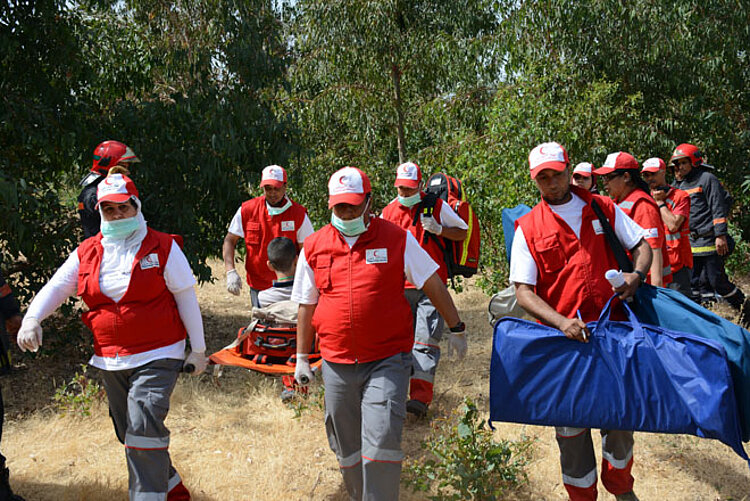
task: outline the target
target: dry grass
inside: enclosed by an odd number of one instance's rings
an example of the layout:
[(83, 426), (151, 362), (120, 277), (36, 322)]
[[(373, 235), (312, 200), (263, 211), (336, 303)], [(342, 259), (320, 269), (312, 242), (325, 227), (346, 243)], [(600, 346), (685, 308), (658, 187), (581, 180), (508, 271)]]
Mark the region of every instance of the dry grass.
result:
[[(301, 415), (279, 402), (280, 382), (239, 369), (227, 368), (218, 382), (208, 375), (197, 378), (181, 376), (167, 423), (172, 432), (171, 455), (196, 500), (345, 499), (334, 455), (328, 448), (318, 396), (301, 405)], [(96, 405), (90, 418), (61, 416), (47, 407), (54, 390), (49, 374), (55, 374), (58, 386), (85, 358), (81, 353), (73, 363), (58, 362), (63, 367), (51, 367), (57, 358), (26, 359), (28, 369), (2, 381), (11, 419), (6, 423), (2, 451), (8, 457), (12, 486), (29, 500), (127, 500), (127, 475), (123, 449), (116, 439), (104, 404)], [(746, 464), (721, 443), (693, 437), (637, 433), (635, 466), (636, 490), (642, 500), (750, 500), (750, 475)], [(467, 394), (482, 408), (487, 409), (491, 331), (486, 319), (487, 297), (473, 288), (457, 296), (457, 301), (469, 328), (470, 354), (462, 363), (443, 359), (436, 382), (436, 401), (430, 409), (434, 416), (447, 416)], [(557, 448), (551, 428), (498, 423), (496, 436), (513, 440), (524, 434), (536, 438), (528, 484), (511, 497), (521, 500), (566, 499), (560, 478)], [(204, 285), (199, 291), (210, 351), (223, 347), (246, 320), (245, 300), (227, 294), (222, 281)], [(404, 448), (410, 458), (419, 454), (419, 444), (431, 430), (428, 423), (408, 420), (404, 435)], [(403, 500), (422, 499), (402, 489)], [(28, 394), (19, 393), (19, 388), (29, 388)], [(614, 499), (604, 492), (601, 499)], [(39, 382), (38, 373), (48, 374)]]

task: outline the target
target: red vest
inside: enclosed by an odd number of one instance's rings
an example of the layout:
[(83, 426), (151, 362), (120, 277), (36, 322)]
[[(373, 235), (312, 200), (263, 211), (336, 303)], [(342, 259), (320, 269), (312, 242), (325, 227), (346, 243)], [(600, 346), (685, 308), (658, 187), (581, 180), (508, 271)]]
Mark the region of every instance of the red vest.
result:
[(124, 296), (116, 303), (101, 292), (99, 284), (99, 273), (102, 257), (101, 233), (84, 241), (78, 248), (77, 253), (80, 261), (77, 291), (90, 310), (83, 314), (83, 321), (94, 334), (94, 350), (97, 356), (109, 357), (131, 355), (164, 347), (185, 339), (186, 333), (173, 296), (167, 288), (163, 274), (171, 248), (173, 239), (170, 235), (149, 229), (133, 262), (129, 286)]
[[(406, 230), (410, 231), (415, 238), (431, 257), (439, 266), (437, 273), (443, 282), (447, 283), (448, 274), (443, 250), (438, 245), (434, 238), (426, 236), (417, 212), (419, 205), (408, 207), (404, 206), (396, 199), (387, 205), (382, 212), (382, 218), (389, 221)], [(436, 222), (440, 224), (440, 215), (444, 201), (438, 198), (434, 207), (433, 216)], [(411, 288), (416, 287), (407, 280), (404, 287)], [(424, 192), (421, 193), (422, 198), (425, 196)], [(413, 223), (416, 215), (416, 225)]]
[(351, 249), (339, 232), (329, 224), (305, 240), (305, 257), (314, 274), (315, 284), (320, 293), (319, 301), (312, 319), (314, 329), (319, 337), (321, 355), (327, 361), (337, 363), (364, 363), (411, 351), (414, 340), (411, 309), (404, 295), (404, 256), (407, 233), (392, 223), (379, 218), (371, 218), (368, 230), (362, 234)]
[[(640, 226), (647, 231), (655, 229), (659, 230), (663, 233), (663, 223), (659, 214), (657, 205), (651, 196), (639, 189), (634, 189), (622, 201), (617, 202), (622, 211)], [(662, 270), (663, 284), (665, 286), (672, 281), (672, 272), (666, 242), (666, 238), (663, 238), (661, 246), (661, 251), (663, 259), (663, 266)], [(646, 235), (645, 238), (653, 249), (652, 240), (658, 236)], [(650, 272), (648, 276), (650, 279)]]
[[(596, 321), (606, 303), (613, 294), (612, 287), (604, 276), (608, 269), (620, 269), (608, 244), (600, 223), (590, 204), (593, 196), (614, 228), (615, 208), (611, 199), (591, 193), (572, 185), (570, 190), (577, 195), (587, 204), (582, 210), (582, 221), (579, 239), (564, 220), (552, 211), (546, 201), (540, 202), (527, 214), (518, 219), (516, 224), (521, 227), (529, 250), (538, 268), (538, 275), (535, 293), (559, 313), (568, 318), (575, 318), (578, 310), (585, 322)], [(613, 318), (623, 318), (617, 307), (613, 312)]]
[(261, 290), (272, 287), (276, 274), (267, 267), (268, 256), (267, 247), (271, 240), (277, 237), (286, 237), (290, 239), (299, 247), (297, 239), (297, 232), (305, 219), (306, 209), (299, 204), (293, 201), (291, 206), (281, 214), (272, 216), (268, 214), (265, 196), (260, 196), (244, 202), (241, 207), (241, 215), (247, 254), (245, 259), (246, 279), (248, 284), (254, 289)]
[(672, 188), (667, 195), (666, 203), (670, 210), (674, 211), (675, 206), (683, 200), (687, 200), (688, 213), (681, 227), (677, 232), (671, 233), (665, 224), (664, 226), (666, 239), (672, 274), (684, 267), (693, 268), (693, 256), (689, 238), (690, 233), (689, 226), (689, 218), (690, 196), (684, 191), (676, 188)]

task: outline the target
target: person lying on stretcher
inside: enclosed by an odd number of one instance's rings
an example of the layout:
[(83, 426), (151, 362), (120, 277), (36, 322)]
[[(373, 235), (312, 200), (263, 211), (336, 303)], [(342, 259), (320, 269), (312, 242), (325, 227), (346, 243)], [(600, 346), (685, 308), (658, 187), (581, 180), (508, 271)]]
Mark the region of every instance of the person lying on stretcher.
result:
[(269, 242), (267, 249), (268, 256), (267, 267), (276, 274), (276, 280), (273, 281), (272, 287), (259, 291), (258, 296), (259, 306), (263, 308), (277, 302), (290, 300), (297, 261), (297, 250), (296, 246), (291, 239), (284, 237), (278, 237)]

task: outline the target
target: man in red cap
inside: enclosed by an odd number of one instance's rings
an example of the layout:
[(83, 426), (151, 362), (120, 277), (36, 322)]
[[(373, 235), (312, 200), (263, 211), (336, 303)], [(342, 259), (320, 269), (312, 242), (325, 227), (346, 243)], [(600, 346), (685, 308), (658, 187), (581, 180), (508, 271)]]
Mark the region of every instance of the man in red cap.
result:
[(649, 274), (647, 279), (650, 284), (657, 286), (665, 286), (671, 282), (671, 268), (667, 251), (666, 238), (657, 205), (650, 195), (649, 187), (641, 177), (638, 164), (633, 156), (625, 152), (617, 152), (609, 155), (600, 169), (595, 170), (594, 173), (603, 177), (605, 189), (623, 211), (639, 225), (643, 228), (644, 237), (651, 247), (653, 255)]
[(401, 465), (404, 455), (400, 448), (409, 380), (413, 367), (412, 349), (414, 340), (411, 310), (404, 292), (404, 277), (426, 294), (451, 328), (463, 332), (464, 327), (450, 296), (437, 271), (439, 267), (420, 246), (412, 234), (389, 222), (370, 215), (371, 191), (369, 178), (358, 168), (345, 167), (332, 175), (328, 185), (331, 222), (309, 237), (299, 257), (292, 297), (299, 305), (295, 379), (303, 385), (312, 379), (308, 355), (316, 332), (319, 340), (325, 396), (325, 424), (330, 446), (337, 458), (349, 498), (355, 500), (398, 500)]
[(241, 279), (235, 268), (235, 247), (240, 238), (244, 238), (247, 252), (245, 260), (246, 280), (250, 288), (252, 306), (259, 307), (258, 292), (272, 287), (276, 274), (267, 267), (268, 256), (267, 251), (268, 244), (276, 237), (288, 237), (299, 249), (307, 237), (315, 231), (304, 207), (286, 196), (287, 176), (285, 169), (277, 165), (271, 165), (264, 168), (260, 185), (265, 194), (244, 202), (234, 215), (225, 238), (222, 250), (227, 279), (227, 290), (234, 295), (239, 295), (242, 286)]
[[(605, 278), (606, 270), (618, 268), (614, 253), (608, 244), (602, 224), (592, 208), (594, 201), (600, 206), (619, 240), (633, 254), (635, 272), (623, 274), (625, 283), (614, 290), (623, 299), (631, 297), (644, 280), (651, 261), (651, 249), (642, 237), (642, 230), (609, 199), (570, 184), (569, 160), (565, 149), (557, 143), (544, 143), (534, 148), (529, 155), (531, 174), (542, 196), (542, 201), (527, 214), (518, 219), (511, 252), (510, 280), (516, 284), (518, 304), (543, 323), (559, 329), (571, 340), (588, 342), (587, 322), (596, 321), (614, 289)], [(563, 481), (569, 496), (573, 501), (597, 499), (597, 467), (590, 429), (566, 427), (556, 427)], [(633, 461), (633, 431), (602, 430), (602, 483), (620, 501), (636, 501), (631, 472)]]
[(654, 157), (644, 161), (641, 173), (643, 178), (648, 184), (651, 190), (651, 195), (656, 201), (665, 232), (667, 252), (672, 272), (672, 282), (666, 286), (682, 293), (688, 297), (692, 297), (691, 283), (693, 259), (689, 238), (690, 197), (686, 192), (668, 185), (666, 178), (666, 163), (660, 158)]
[[(448, 272), (444, 256), (444, 246), (442, 238), (461, 242), (466, 238), (468, 226), (449, 205), (433, 195), (427, 195), (422, 189), (422, 171), (416, 163), (408, 162), (398, 165), (395, 185), (399, 195), (385, 207), (381, 217), (410, 232), (439, 266), (438, 275), (447, 284)], [(415, 364), (410, 383), (410, 398), (407, 404), (407, 411), (419, 417), (425, 416), (432, 400), (434, 379), (441, 352), (440, 345), (444, 324), (443, 319), (425, 293), (406, 280), (406, 297), (410, 304), (414, 323), (415, 344), (412, 352)], [(451, 332), (449, 340), (449, 353), (455, 350), (459, 358), (463, 358), (467, 349), (464, 332)], [(429, 217), (424, 214), (425, 206), (432, 210)]]

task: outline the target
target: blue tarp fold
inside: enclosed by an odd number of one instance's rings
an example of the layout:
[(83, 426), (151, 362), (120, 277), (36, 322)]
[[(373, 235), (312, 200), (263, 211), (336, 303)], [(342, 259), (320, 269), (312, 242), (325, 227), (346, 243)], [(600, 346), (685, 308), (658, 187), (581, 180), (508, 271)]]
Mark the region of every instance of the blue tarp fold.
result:
[(501, 215), (506, 251), (506, 256), (509, 262), (510, 260), (512, 243), (515, 231), (515, 221), (522, 216), (531, 211), (531, 208), (524, 204), (520, 204), (512, 208), (505, 208), (501, 210)]
[(740, 424), (742, 432), (742, 440), (746, 442), (750, 439), (750, 333), (741, 327), (702, 307), (680, 293), (671, 289), (648, 286), (643, 286), (638, 289), (633, 306), (634, 311), (641, 322), (669, 329), (693, 334), (699, 337), (715, 341), (723, 346), (727, 354), (740, 416)]
[(742, 445), (738, 410), (725, 350), (719, 343), (693, 335), (642, 324), (626, 306), (628, 322), (609, 320), (610, 300), (598, 321), (587, 324), (592, 334), (589, 344), (568, 339), (558, 329), (509, 317), (501, 319), (495, 326), (490, 377), (490, 420), (546, 425), (688, 434), (720, 440), (749, 462)]

